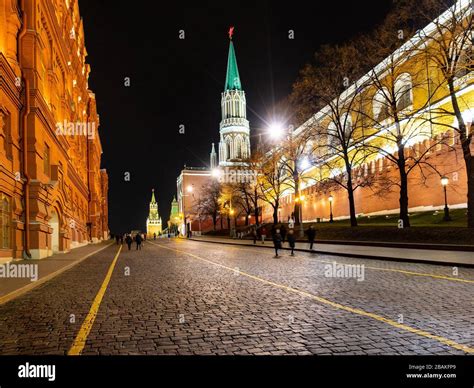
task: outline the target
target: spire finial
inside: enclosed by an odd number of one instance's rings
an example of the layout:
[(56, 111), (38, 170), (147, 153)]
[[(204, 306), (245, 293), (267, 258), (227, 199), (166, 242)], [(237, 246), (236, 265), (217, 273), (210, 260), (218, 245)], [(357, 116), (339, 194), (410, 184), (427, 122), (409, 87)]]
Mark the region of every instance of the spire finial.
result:
[(234, 32), (234, 26), (231, 26), (229, 29), (228, 33), (230, 41), (231, 39), (232, 41), (232, 37)]

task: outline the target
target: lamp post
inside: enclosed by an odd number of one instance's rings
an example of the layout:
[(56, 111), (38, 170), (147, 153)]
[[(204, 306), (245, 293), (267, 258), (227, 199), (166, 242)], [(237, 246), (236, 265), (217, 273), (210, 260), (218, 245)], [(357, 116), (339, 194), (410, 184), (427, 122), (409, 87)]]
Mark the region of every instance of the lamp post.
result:
[(334, 198), (331, 194), (328, 199), (329, 200), (330, 208), (330, 218), (329, 222), (332, 223), (333, 223), (334, 219), (333, 221), (333, 216), (332, 205)]
[(441, 183), (443, 187), (444, 191), (444, 200), (445, 204), (444, 211), (444, 215), (443, 220), (446, 221), (451, 221), (451, 217), (450, 217), (448, 204), (447, 197), (447, 187), (449, 183), (449, 178), (445, 177), (447, 176), (442, 176), (444, 177), (441, 177)]

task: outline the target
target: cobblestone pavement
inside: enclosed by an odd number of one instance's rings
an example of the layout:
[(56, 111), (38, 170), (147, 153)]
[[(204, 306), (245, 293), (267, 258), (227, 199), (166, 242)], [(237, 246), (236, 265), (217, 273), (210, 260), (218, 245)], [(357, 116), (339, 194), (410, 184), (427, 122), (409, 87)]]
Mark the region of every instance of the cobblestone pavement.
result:
[[(457, 276), (451, 267), (347, 258), (303, 253), (292, 257), (285, 251), (280, 259), (274, 259), (272, 250), (180, 240), (172, 241), (146, 242), (142, 251), (122, 250), (82, 354), (170, 354), (183, 355), (202, 354), (275, 355), (298, 354), (466, 354), (474, 346), (473, 311), (474, 269), (460, 268)], [(0, 354), (67, 354), (118, 249), (113, 245), (25, 295), (0, 307)], [(365, 264), (363, 281), (352, 278), (327, 277), (327, 269), (334, 261), (340, 264)]]

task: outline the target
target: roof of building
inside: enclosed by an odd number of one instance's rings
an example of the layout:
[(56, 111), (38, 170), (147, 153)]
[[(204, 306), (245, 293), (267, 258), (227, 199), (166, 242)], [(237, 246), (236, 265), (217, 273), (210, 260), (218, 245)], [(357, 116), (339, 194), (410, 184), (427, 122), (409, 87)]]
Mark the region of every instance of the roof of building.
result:
[(237, 64), (235, 52), (232, 40), (231, 39), (229, 46), (228, 60), (227, 65), (227, 69), (225, 85), (225, 90), (242, 90)]

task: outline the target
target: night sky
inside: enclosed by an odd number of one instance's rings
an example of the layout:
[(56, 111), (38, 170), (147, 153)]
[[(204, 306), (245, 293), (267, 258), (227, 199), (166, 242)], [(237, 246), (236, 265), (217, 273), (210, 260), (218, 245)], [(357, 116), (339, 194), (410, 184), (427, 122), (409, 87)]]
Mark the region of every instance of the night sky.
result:
[[(219, 141), (220, 97), (224, 85), (229, 41), (227, 34), (229, 26), (235, 26), (234, 42), (242, 85), (247, 97), (247, 111), (252, 136), (262, 130), (274, 115), (272, 105), (288, 95), (300, 69), (309, 62), (320, 44), (342, 42), (361, 32), (370, 30), (388, 12), (390, 1), (351, 1), (287, 1), (273, 4), (269, 1), (201, 1), (188, 4), (182, 1), (166, 2), (158, 1), (80, 0), (79, 4), (84, 23), (87, 53), (87, 62), (91, 64), (90, 88), (95, 92), (101, 121), (100, 134), (103, 148), (102, 167), (107, 169), (109, 176), (109, 226), (112, 233), (145, 228), (151, 189), (155, 188), (161, 217), (165, 226), (168, 219), (172, 197), (176, 192), (176, 179), (183, 166), (204, 166), (208, 165), (211, 143)], [(130, 77), (131, 87), (124, 87), (124, 77)], [(179, 40), (179, 30), (185, 30), (185, 40)], [(185, 125), (185, 135), (179, 135), (179, 125)], [(294, 30), (294, 40), (288, 39), (288, 30)], [(130, 182), (124, 180), (125, 172), (130, 172)]]

